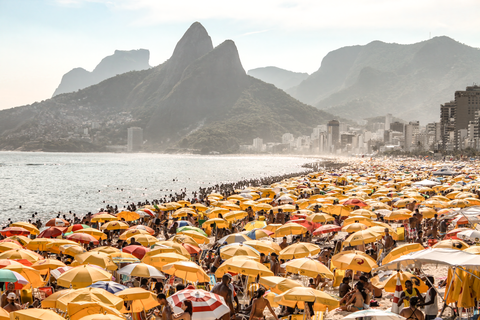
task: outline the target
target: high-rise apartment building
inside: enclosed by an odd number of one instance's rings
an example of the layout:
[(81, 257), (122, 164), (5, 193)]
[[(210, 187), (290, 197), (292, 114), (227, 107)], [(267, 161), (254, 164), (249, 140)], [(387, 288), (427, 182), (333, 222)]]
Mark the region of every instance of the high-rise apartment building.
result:
[(138, 127), (130, 127), (132, 128), (128, 128), (127, 135), (127, 151), (130, 152), (140, 151), (142, 147), (143, 143), (143, 129)]

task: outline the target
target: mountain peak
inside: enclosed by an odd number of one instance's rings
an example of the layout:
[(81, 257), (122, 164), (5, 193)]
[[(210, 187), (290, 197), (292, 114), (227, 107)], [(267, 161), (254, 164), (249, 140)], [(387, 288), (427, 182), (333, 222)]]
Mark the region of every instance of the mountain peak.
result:
[(198, 22), (194, 22), (184, 34), (177, 44), (172, 55), (172, 59), (176, 59), (190, 63), (195, 60), (209, 52), (213, 50), (213, 46), (212, 41), (205, 28)]

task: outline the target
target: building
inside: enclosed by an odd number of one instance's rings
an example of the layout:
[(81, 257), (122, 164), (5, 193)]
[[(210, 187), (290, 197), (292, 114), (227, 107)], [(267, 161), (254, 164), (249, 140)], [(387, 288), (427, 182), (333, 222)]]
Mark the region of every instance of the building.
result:
[(328, 135), (331, 135), (331, 145), (335, 146), (336, 145), (339, 143), (340, 139), (340, 126), (339, 121), (335, 120), (332, 120), (328, 122), (327, 127), (327, 131)]
[(419, 121), (412, 121), (408, 123), (410, 124), (405, 125), (404, 129), (405, 151), (409, 152), (415, 149), (416, 148), (415, 143), (415, 135), (419, 133)]
[(469, 122), (473, 120), (476, 111), (480, 111), (480, 86), (475, 85), (471, 86), (467, 86), (465, 91), (455, 91), (455, 105), (454, 124), (455, 144), (456, 142), (455, 148), (457, 149), (461, 147), (459, 144), (461, 138), (459, 135), (459, 130), (467, 129)]
[(253, 147), (254, 151), (258, 152), (262, 152), (264, 148), (263, 141), (264, 140), (260, 138), (257, 138), (253, 139)]
[(282, 144), (289, 144), (293, 142), (294, 141), (294, 137), (293, 134), (289, 133), (286, 133), (282, 135)]
[(384, 131), (385, 130), (390, 130), (390, 126), (392, 121), (392, 114), (387, 114), (385, 117)]
[(390, 129), (391, 131), (400, 132), (404, 133), (404, 124), (397, 121), (390, 124)]
[(128, 128), (127, 143), (127, 151), (130, 152), (134, 152), (139, 151), (142, 149), (143, 143), (143, 129), (138, 127), (130, 127), (132, 128)]

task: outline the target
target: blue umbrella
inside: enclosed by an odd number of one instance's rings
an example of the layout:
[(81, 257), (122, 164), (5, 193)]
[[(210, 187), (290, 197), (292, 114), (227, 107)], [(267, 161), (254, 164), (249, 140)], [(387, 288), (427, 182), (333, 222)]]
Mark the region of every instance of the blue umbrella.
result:
[(95, 283), (94, 283), (88, 287), (103, 289), (113, 294), (124, 290), (128, 288), (128, 287), (125, 286), (113, 281), (99, 281)]

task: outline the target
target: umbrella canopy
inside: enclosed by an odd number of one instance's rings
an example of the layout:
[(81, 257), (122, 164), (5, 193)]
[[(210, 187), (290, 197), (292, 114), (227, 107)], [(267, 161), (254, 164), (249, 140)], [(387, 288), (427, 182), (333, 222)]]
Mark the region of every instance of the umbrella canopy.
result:
[(62, 235), (66, 227), (51, 227), (47, 229), (46, 229), (39, 234), (37, 238), (55, 238)]
[(325, 225), (316, 229), (313, 233), (314, 236), (318, 235), (335, 232), (341, 231), (341, 227), (336, 225)]
[(256, 277), (257, 276), (274, 276), (273, 272), (265, 266), (259, 262), (252, 259), (244, 259), (238, 258), (240, 259), (230, 259), (224, 262), (218, 269), (215, 273), (217, 278), (221, 278), (225, 273), (230, 272), (236, 273), (248, 276)]
[(369, 229), (364, 230), (358, 231), (352, 234), (343, 242), (343, 246), (355, 246), (369, 243), (374, 242), (382, 238), (381, 234), (376, 232)]
[(91, 264), (96, 265), (108, 270), (115, 270), (118, 268), (117, 267), (110, 256), (110, 255), (101, 252), (97, 252), (93, 251), (95, 252), (86, 252), (75, 256), (75, 260), (76, 260), (81, 264), (85, 265), (86, 264)]
[(34, 269), (39, 270), (51, 270), (66, 266), (64, 263), (56, 259), (43, 259), (45, 260), (40, 260), (36, 262), (30, 266)]
[(190, 254), (185, 247), (178, 243), (174, 241), (161, 241), (157, 243), (157, 244), (173, 248), (177, 253), (182, 255), (188, 258), (190, 258)]
[(114, 294), (123, 290), (127, 289), (128, 287), (125, 286), (113, 281), (98, 281), (87, 287), (95, 288), (99, 288), (107, 291), (113, 294)]
[(367, 207), (368, 205), (368, 204), (361, 200), (357, 199), (350, 199), (344, 202), (343, 203), (344, 206), (348, 206), (355, 207), (355, 206), (362, 207)]
[(55, 308), (59, 309), (63, 311), (68, 311), (68, 304), (74, 302), (100, 302), (106, 305), (106, 306), (121, 310), (123, 306), (123, 299), (122, 299), (107, 291), (99, 288), (92, 288), (88, 287), (90, 288), (85, 288), (71, 291), (63, 295), (58, 296), (55, 306)]
[(4, 269), (0, 269), (0, 282), (9, 282), (14, 283), (18, 282), (19, 284), (24, 285), (28, 284), (28, 280), (17, 272), (15, 271), (3, 268)]
[(197, 289), (185, 289), (171, 296), (167, 300), (169, 303), (174, 305), (174, 312), (180, 312), (183, 301), (188, 300), (192, 302), (193, 310), (193, 315), (192, 320), (213, 320), (223, 318), (221, 317), (231, 311), (225, 302), (223, 297), (213, 293)]
[(308, 229), (305, 227), (299, 224), (295, 223), (286, 223), (286, 224), (282, 226), (275, 231), (275, 237), (281, 237), (289, 235), (299, 235), (307, 233)]
[(112, 258), (112, 260), (115, 264), (124, 263), (139, 263), (140, 261), (141, 260), (131, 254), (124, 252), (115, 252), (108, 255)]
[(391, 251), (385, 257), (382, 261), (382, 264), (386, 264), (406, 254), (413, 252), (419, 251), (424, 249), (424, 248), (421, 244), (415, 243), (409, 243), (407, 244), (401, 245), (395, 248)]
[(341, 231), (349, 233), (353, 233), (359, 231), (364, 230), (368, 228), (368, 226), (362, 223), (351, 223), (353, 224), (349, 224), (343, 227), (342, 227)]
[(127, 253), (131, 254), (137, 258), (141, 260), (145, 255), (146, 253), (150, 251), (150, 249), (142, 246), (135, 245), (131, 245), (123, 248), (122, 251)]
[(104, 315), (109, 315), (120, 317), (120, 320), (124, 318), (121, 312), (114, 308), (110, 307), (106, 305), (101, 302), (85, 302), (79, 301), (81, 302), (72, 302), (67, 305), (68, 313), (70, 320), (78, 320), (83, 319), (88, 316), (93, 316), (100, 317)]
[(192, 282), (209, 282), (210, 280), (209, 276), (205, 272), (200, 266), (193, 262), (189, 261), (179, 261), (172, 263), (168, 264), (162, 267), (162, 271), (170, 275), (173, 275), (184, 280)]
[(255, 229), (261, 229), (266, 227), (267, 225), (265, 221), (257, 220), (256, 221), (252, 221), (248, 223), (244, 226), (244, 229), (247, 231), (251, 231)]
[(332, 296), (324, 292), (310, 288), (302, 287), (295, 287), (281, 294), (274, 298), (274, 301), (281, 305), (285, 305), (291, 307), (298, 306), (298, 308), (302, 309), (306, 308), (304, 302), (312, 302), (317, 305), (326, 306), (333, 309), (339, 306), (339, 301)]
[(75, 289), (80, 288), (85, 288), (98, 281), (109, 281), (112, 279), (112, 275), (106, 271), (99, 268), (92, 267), (87, 265), (82, 265), (67, 271), (60, 275), (57, 279), (57, 285), (68, 288), (70, 286)]
[(306, 220), (311, 222), (314, 223), (323, 223), (331, 221), (334, 221), (334, 219), (331, 215), (324, 213), (315, 213), (308, 216)]
[(354, 250), (344, 251), (337, 254), (333, 256), (331, 260), (331, 264), (335, 267), (341, 270), (346, 270), (351, 269), (355, 271), (370, 272), (374, 268), (379, 267), (374, 260), (363, 252)]
[(183, 256), (176, 253), (159, 253), (161, 254), (154, 255), (150, 257), (149, 262), (148, 264), (157, 268), (161, 268), (165, 265), (171, 263), (179, 261), (189, 261), (189, 259)]
[(192, 246), (199, 247), (198, 243), (191, 237), (184, 234), (178, 234), (180, 235), (176, 235), (170, 239), (168, 240), (170, 241), (179, 242), (177, 243), (184, 244), (188, 244)]
[(358, 223), (364, 224), (366, 226), (371, 226), (372, 224), (372, 219), (368, 217), (360, 216), (350, 216), (349, 218), (345, 219), (343, 223), (343, 227), (347, 226), (351, 224)]
[(50, 219), (45, 225), (46, 226), (53, 227), (51, 226), (60, 227), (66, 227), (70, 226), (70, 223), (64, 219), (58, 218), (52, 218), (54, 219)]
[(228, 221), (235, 221), (240, 220), (248, 216), (248, 213), (244, 211), (232, 211), (225, 214), (224, 214), (223, 218)]
[(0, 320), (10, 320), (10, 317), (8, 312), (4, 309), (0, 307)]
[(320, 252), (321, 248), (315, 244), (303, 242), (298, 242), (300, 243), (295, 243), (287, 247), (281, 251), (280, 250), (279, 259), (286, 259), (284, 260), (290, 259), (307, 257), (311, 255), (313, 256), (314, 255)]
[(107, 235), (101, 231), (97, 229), (93, 228), (83, 228), (73, 232), (76, 233), (74, 234), (81, 233), (88, 234), (92, 236), (97, 240), (103, 239), (101, 240), (103, 240), (107, 239)]
[(10, 319), (19, 320), (36, 320), (40, 319), (59, 320), (66, 320), (63, 317), (51, 310), (41, 309), (31, 308), (33, 309), (18, 310), (11, 313), (10, 314)]
[(30, 250), (24, 249), (14, 249), (16, 250), (11, 250), (1, 253), (0, 254), (0, 259), (5, 259), (20, 260), (24, 259), (32, 263), (34, 263), (39, 260), (43, 260), (43, 257), (36, 253)]
[(372, 309), (367, 309), (369, 310), (365, 310), (354, 312), (342, 318), (345, 319), (369, 318), (375, 320), (404, 320), (407, 318), (400, 316), (401, 315), (386, 310)]
[(56, 239), (41, 238), (37, 238), (32, 240), (27, 244), (26, 248), (30, 250), (45, 251), (47, 251), (47, 245), (55, 241)]
[(99, 242), (95, 237), (89, 234), (79, 233), (74, 233), (66, 237), (67, 240), (76, 241), (74, 242), (81, 243), (89, 243), (98, 244)]
[(240, 233), (235, 233), (226, 236), (218, 240), (218, 243), (223, 244), (228, 243), (226, 244), (238, 243), (242, 243), (246, 241), (253, 240), (244, 234)]
[(26, 246), (31, 240), (32, 239), (25, 237), (27, 236), (12, 236), (7, 239), (11, 239), (16, 241), (20, 243), (21, 245)]
[(450, 249), (463, 250), (469, 247), (469, 245), (462, 241), (457, 239), (447, 239), (449, 240), (444, 240), (440, 241), (433, 246), (433, 248), (446, 248)]
[(160, 240), (155, 237), (149, 234), (138, 234), (140, 235), (135, 235), (130, 238), (130, 239), (134, 239), (135, 241), (139, 243), (143, 246), (147, 247), (152, 245), (158, 242)]
[(248, 256), (253, 257), (259, 259), (260, 257), (260, 253), (255, 249), (254, 248), (244, 244), (240, 243), (241, 244), (232, 244), (224, 246), (220, 248), (220, 255), (222, 259), (227, 259), (231, 258), (235, 256)]
[(259, 239), (272, 236), (275, 233), (265, 229), (255, 229), (248, 232), (245, 232), (246, 236), (253, 240)]
[(9, 265), (23, 265), (19, 262), (14, 260), (5, 259), (1, 259), (0, 262), (0, 269), (1, 269)]
[(52, 253), (58, 254), (62, 251), (60, 251), (60, 247), (63, 245), (77, 245), (78, 247), (78, 243), (75, 242), (70, 240), (62, 239), (48, 239), (52, 241), (46, 244), (45, 252), (46, 251), (48, 251)]
[(123, 310), (124, 313), (131, 312), (141, 312), (145, 310), (149, 310), (159, 305), (158, 301), (153, 293), (142, 288), (128, 288), (115, 294), (115, 295), (121, 298), (125, 301), (131, 301), (130, 307), (128, 311)]
[(102, 230), (125, 230), (129, 228), (129, 226), (127, 223), (120, 221), (111, 221), (104, 224), (99, 228)]
[(289, 261), (284, 264), (287, 272), (303, 275), (314, 278), (320, 275), (329, 279), (333, 279), (334, 275), (326, 266), (317, 260), (315, 260), (308, 258), (301, 258), (299, 259), (294, 259)]
[(74, 291), (76, 291), (72, 289), (60, 289), (49, 296), (43, 300), (42, 300), (41, 304), (42, 308), (48, 309), (47, 308), (53, 309), (56, 308), (56, 302), (58, 299), (58, 298), (63, 296)]
[(428, 287), (419, 277), (412, 274), (408, 272), (402, 272), (404, 271), (397, 272), (387, 272), (376, 276), (371, 279), (372, 285), (380, 289), (384, 289), (387, 292), (395, 292), (397, 281), (398, 278), (404, 288), (405, 286), (405, 282), (408, 280), (412, 281), (413, 286), (418, 289), (421, 293), (425, 293), (428, 289)]
[[(23, 246), (17, 243), (13, 242), (0, 242), (0, 252), (3, 252), (15, 249), (23, 249)], [(3, 239), (2, 241), (4, 241)], [(13, 241), (12, 239), (11, 241)]]
[(277, 294), (280, 294), (286, 291), (296, 287), (302, 287), (304, 286), (300, 283), (294, 280), (282, 277), (276, 276), (264, 276), (260, 278), (259, 283), (260, 284), (264, 286), (268, 289)]
[(76, 245), (68, 244), (66, 245), (61, 245), (59, 248), (60, 252), (67, 255), (74, 256), (81, 253), (86, 252), (86, 249), (85, 249), (81, 246), (77, 244)]
[(122, 219), (128, 222), (137, 220), (141, 217), (140, 216), (138, 213), (129, 211), (121, 211), (115, 216), (120, 220)]
[(122, 317), (116, 315), (110, 314), (92, 314), (94, 315), (89, 315), (81, 318), (78, 320), (125, 320), (125, 317), (122, 316)]
[(7, 227), (0, 231), (0, 232), (4, 237), (8, 237), (16, 235), (28, 236), (30, 233), (30, 231), (22, 227)]
[(20, 227), (25, 229), (29, 231), (31, 234), (38, 235), (40, 232), (37, 227), (30, 223), (26, 222), (17, 222), (10, 224), (10, 227)]
[(162, 272), (158, 269), (152, 266), (148, 265), (144, 263), (135, 263), (126, 266), (117, 271), (118, 274), (128, 275), (132, 277), (153, 278), (164, 279), (165, 277)]
[(91, 220), (91, 222), (107, 222), (111, 221), (120, 220), (120, 219), (114, 216), (107, 213), (100, 213), (102, 214), (95, 215)]
[(90, 228), (90, 226), (83, 224), (75, 224), (66, 228), (64, 232), (67, 233), (74, 232), (82, 229), (86, 229)]
[(268, 255), (274, 252), (278, 254), (280, 251), (277, 247), (272, 245), (273, 242), (267, 241), (254, 240), (250, 240), (243, 243), (244, 244), (250, 246), (255, 249), (261, 253)]
[(188, 236), (192, 238), (199, 244), (208, 244), (210, 241), (208, 237), (203, 234), (198, 232), (199, 231), (191, 230), (186, 230), (179, 233), (177, 231), (177, 236), (184, 235)]

